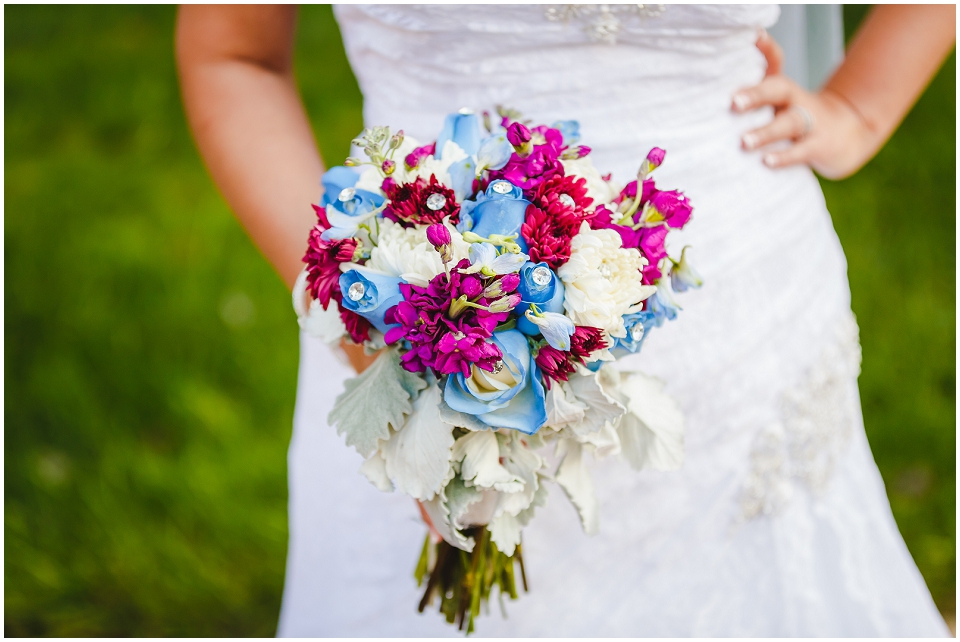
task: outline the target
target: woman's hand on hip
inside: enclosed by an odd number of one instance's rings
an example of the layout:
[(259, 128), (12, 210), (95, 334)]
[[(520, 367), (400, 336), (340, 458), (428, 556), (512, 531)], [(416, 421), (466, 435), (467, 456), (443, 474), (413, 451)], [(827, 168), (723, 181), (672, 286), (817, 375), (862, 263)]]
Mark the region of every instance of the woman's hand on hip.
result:
[(763, 161), (768, 167), (776, 168), (805, 163), (827, 178), (842, 178), (855, 172), (874, 151), (875, 135), (866, 125), (855, 109), (843, 98), (827, 90), (816, 93), (807, 91), (781, 72), (783, 53), (778, 44), (764, 30), (758, 39), (757, 46), (767, 59), (767, 75), (758, 85), (740, 90), (732, 97), (732, 110), (743, 113), (766, 106), (774, 107), (775, 118), (769, 124), (745, 133), (740, 141), (743, 149), (748, 151), (757, 150), (779, 141), (792, 141), (791, 145), (785, 149), (765, 151)]

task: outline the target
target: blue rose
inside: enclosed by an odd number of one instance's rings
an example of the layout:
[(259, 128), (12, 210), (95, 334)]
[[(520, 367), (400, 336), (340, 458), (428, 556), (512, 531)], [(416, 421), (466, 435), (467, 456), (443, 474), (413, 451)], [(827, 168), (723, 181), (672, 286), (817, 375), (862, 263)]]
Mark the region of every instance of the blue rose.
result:
[(331, 227), (322, 234), (323, 240), (331, 240), (347, 238), (356, 236), (360, 228), (366, 221), (374, 216), (376, 211), (386, 200), (382, 195), (351, 187), (347, 187), (342, 189), (326, 208), (326, 215)]
[(540, 335), (540, 329), (534, 324), (525, 318), (525, 313), (532, 303), (536, 304), (542, 312), (563, 313), (564, 287), (562, 282), (546, 263), (536, 263), (528, 262), (519, 271), (520, 281), (517, 291), (521, 298), (521, 303), (515, 309), (517, 316), (517, 328), (526, 334), (532, 336)]
[(387, 310), (400, 302), (403, 298), (399, 288), (400, 278), (378, 273), (362, 267), (358, 267), (342, 273), (339, 279), (339, 285), (342, 296), (342, 305), (349, 310), (365, 318), (384, 334), (392, 326), (385, 323), (384, 316)]
[(517, 234), (516, 242), (523, 252), (527, 252), (527, 246), (520, 233), (520, 229), (525, 219), (526, 209), (531, 203), (523, 197), (522, 189), (506, 180), (499, 179), (491, 182), (486, 191), (479, 194), (475, 201), (466, 201), (461, 205), (460, 222), (457, 227), (460, 232), (470, 231), (486, 239), (493, 234), (508, 236)]
[(324, 208), (335, 203), (342, 190), (349, 187), (354, 187), (359, 179), (359, 173), (352, 169), (344, 166), (335, 166), (327, 170), (321, 177), (321, 182), (324, 188), (324, 192), (320, 204)]
[(452, 163), (449, 168), (449, 173), (451, 177), (453, 190), (457, 201), (463, 202), (463, 200), (473, 194), (473, 185), (476, 175), (476, 165), (472, 158), (468, 158)]
[(482, 423), (495, 428), (511, 428), (530, 435), (536, 432), (547, 422), (543, 387), (525, 335), (516, 330), (509, 330), (493, 334), (493, 341), (503, 354), (502, 369), (496, 375), (472, 366), (472, 375), (468, 378), (461, 373), (448, 376), (444, 391), (444, 402), (454, 410), (474, 416)]
[(437, 157), (442, 159), (443, 149), (446, 142), (450, 139), (459, 146), (469, 156), (476, 155), (480, 146), (481, 130), (480, 120), (474, 112), (450, 114), (446, 117), (444, 126), (436, 141), (436, 149)]
[(648, 310), (624, 315), (623, 319), (626, 331), (626, 337), (617, 338), (614, 350), (615, 357), (627, 353), (638, 353), (650, 330), (657, 326), (655, 313)]

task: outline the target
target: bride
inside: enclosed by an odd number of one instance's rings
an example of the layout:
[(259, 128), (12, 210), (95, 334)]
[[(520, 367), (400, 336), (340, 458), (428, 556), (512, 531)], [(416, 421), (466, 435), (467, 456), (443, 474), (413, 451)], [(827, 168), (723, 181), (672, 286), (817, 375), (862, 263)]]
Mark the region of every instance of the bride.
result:
[[(779, 18), (776, 5), (671, 6), (337, 6), (345, 47), (363, 92), (365, 123), (401, 128), (419, 140), (432, 140), (445, 114), (464, 107), (508, 106), (539, 122), (576, 118), (598, 164), (625, 183), (650, 146), (670, 150), (659, 180), (683, 187), (696, 206), (694, 223), (678, 234), (677, 247), (690, 244), (708, 286), (686, 297), (683, 318), (656, 331), (630, 366), (662, 378), (687, 415), (687, 459), (681, 472), (637, 474), (624, 464), (594, 468), (602, 514), (601, 534), (586, 538), (568, 501), (555, 492), (524, 534), (530, 593), (507, 605), (508, 620), (494, 613), (477, 624), (481, 635), (924, 636), (948, 633), (895, 525), (864, 431), (858, 394), (859, 347), (843, 255), (812, 168), (827, 178), (845, 177), (860, 168), (885, 142), (951, 48), (955, 38), (953, 6), (881, 6), (867, 19), (841, 66), (819, 93), (807, 92), (779, 73), (782, 54), (763, 30)], [(290, 542), (280, 635), (425, 636), (455, 634), (436, 614), (419, 615), (412, 571), (425, 529), (414, 503), (398, 495), (382, 494), (357, 472), (361, 460), (324, 421), (351, 370), (320, 340), (303, 335), (294, 433), (289, 454)], [(323, 168), (296, 88), (291, 60), (296, 11), (287, 7), (186, 7), (181, 10), (176, 38), (188, 118), (213, 178), (250, 234), (290, 286), (299, 272)], [(353, 369), (365, 367), (363, 352), (346, 349)]]

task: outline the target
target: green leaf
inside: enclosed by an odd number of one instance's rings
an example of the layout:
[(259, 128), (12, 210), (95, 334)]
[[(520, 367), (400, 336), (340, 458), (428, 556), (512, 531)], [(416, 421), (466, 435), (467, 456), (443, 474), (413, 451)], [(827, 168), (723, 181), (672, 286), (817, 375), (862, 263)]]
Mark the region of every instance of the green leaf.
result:
[(398, 349), (388, 349), (363, 373), (345, 382), (345, 390), (337, 398), (333, 409), (328, 416), (328, 422), (337, 427), (338, 434), (346, 434), (346, 445), (354, 447), (365, 459), (378, 448), (378, 441), (390, 439), (390, 426), (399, 431), (404, 425), (404, 417), (412, 412), (411, 399), (428, 385), (421, 376), (404, 370), (400, 364), (400, 355)]

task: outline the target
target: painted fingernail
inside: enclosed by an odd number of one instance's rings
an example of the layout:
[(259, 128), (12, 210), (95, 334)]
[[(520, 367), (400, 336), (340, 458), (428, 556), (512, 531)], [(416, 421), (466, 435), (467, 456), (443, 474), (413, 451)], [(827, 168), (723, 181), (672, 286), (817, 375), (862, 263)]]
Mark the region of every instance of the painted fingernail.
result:
[(749, 150), (755, 148), (759, 143), (759, 137), (754, 134), (746, 134), (742, 137), (742, 141), (744, 148)]
[(777, 160), (775, 155), (771, 154), (767, 154), (763, 156), (763, 163), (767, 166), (772, 168), (777, 166)]
[(733, 95), (732, 101), (736, 109), (741, 111), (749, 107), (750, 103), (750, 99), (747, 95), (740, 93)]

